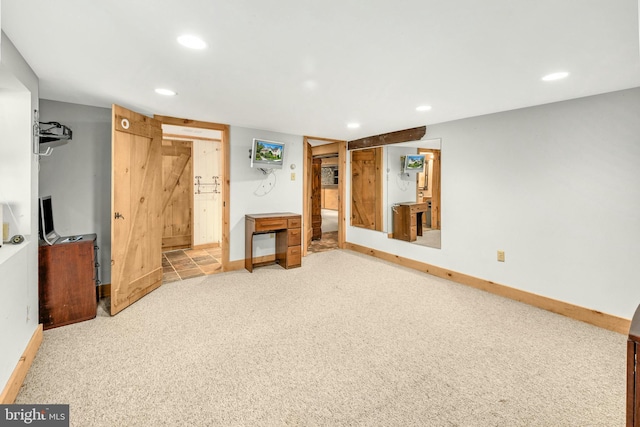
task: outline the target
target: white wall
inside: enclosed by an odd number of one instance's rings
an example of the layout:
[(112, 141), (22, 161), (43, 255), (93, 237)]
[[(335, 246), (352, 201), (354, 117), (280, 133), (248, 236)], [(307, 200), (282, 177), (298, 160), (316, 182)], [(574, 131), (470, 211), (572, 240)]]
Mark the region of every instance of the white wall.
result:
[(46, 100), (40, 100), (40, 118), (42, 122), (55, 121), (70, 127), (73, 133), (71, 141), (64, 145), (54, 148), (52, 156), (41, 158), (39, 196), (52, 195), (52, 200), (55, 228), (60, 235), (70, 235), (96, 233), (99, 248), (100, 280), (104, 283), (110, 283), (110, 261), (111, 169), (111, 109)]
[[(221, 152), (221, 142), (200, 140), (194, 139), (193, 144), (193, 177), (194, 183), (199, 182), (195, 177), (200, 176), (201, 187), (195, 186), (194, 203), (194, 218), (193, 241), (194, 246), (203, 245), (214, 243), (220, 244), (222, 239), (222, 199)], [(217, 177), (218, 185), (209, 185), (214, 183)]]
[[(0, 141), (0, 200), (4, 213), (4, 222), (8, 222), (10, 227), (10, 235), (23, 234), (30, 234), (31, 210), (31, 180), (17, 180), (16, 177), (23, 175), (25, 169), (30, 170), (30, 165), (32, 158), (32, 147), (27, 144), (16, 144), (15, 141), (31, 141), (32, 126), (31, 101), (31, 96), (30, 92), (9, 73), (3, 70), (0, 73), (0, 81), (4, 82), (0, 85), (0, 129), (2, 129), (2, 137)], [(4, 83), (14, 79), (8, 85)]]
[[(56, 231), (62, 235), (88, 233), (97, 233), (100, 250), (101, 268), (100, 277), (103, 283), (110, 283), (110, 241), (111, 113), (109, 109), (45, 100), (41, 100), (41, 121), (57, 121), (71, 127), (74, 137), (68, 144), (55, 148), (52, 156), (42, 159), (40, 175), (40, 195), (51, 195), (53, 200)], [(244, 215), (248, 213), (291, 211), (302, 214), (302, 136), (286, 134), (232, 126), (230, 130), (231, 139), (230, 168), (231, 189), (230, 202), (230, 261), (244, 259)], [(285, 167), (266, 177), (259, 170), (250, 168), (249, 152), (253, 138), (262, 138), (286, 143)], [(273, 240), (266, 236), (257, 236), (254, 241), (257, 256), (273, 253)], [(296, 180), (290, 181), (291, 172), (295, 172)], [(297, 165), (294, 171), (290, 169), (291, 163)], [(269, 193), (270, 184), (275, 183)]]
[[(7, 162), (16, 162), (21, 166), (10, 178), (10, 182), (21, 188), (23, 193), (19, 198), (20, 231), (25, 234), (26, 241), (17, 247), (13, 247), (14, 254), (0, 258), (0, 389), (3, 389), (38, 325), (38, 272), (37, 205), (38, 169), (37, 156), (32, 154), (31, 119), (34, 110), (38, 109), (38, 78), (3, 32), (1, 38), (1, 53), (0, 74), (13, 76), (19, 81), (26, 96), (18, 96), (19, 100), (15, 105), (20, 111), (18, 120), (11, 123), (0, 119), (0, 134), (6, 136), (12, 134), (12, 148), (6, 151), (10, 157), (0, 159), (0, 167), (6, 166)], [(3, 246), (0, 251), (9, 251), (8, 247)], [(13, 118), (16, 112), (12, 111)]]
[[(442, 138), (442, 249), (428, 248), (386, 238), (382, 234), (352, 227), (347, 228), (347, 241), (352, 242), (595, 310), (631, 319), (640, 299), (640, 289), (635, 265), (640, 254), (640, 108), (640, 87), (607, 94), (427, 126), (427, 138)], [(496, 250), (506, 251), (506, 263), (496, 262)]]
[[(290, 212), (302, 214), (303, 170), (303, 136), (230, 126), (230, 234), (230, 261), (244, 259), (245, 237), (245, 214), (279, 212)], [(286, 143), (283, 168), (265, 176), (260, 170), (251, 168), (249, 154), (253, 138), (258, 138)], [(267, 235), (254, 236), (254, 257), (274, 253), (274, 240)], [(291, 181), (291, 173), (295, 173), (295, 180)], [(295, 164), (295, 170), (289, 167)]]

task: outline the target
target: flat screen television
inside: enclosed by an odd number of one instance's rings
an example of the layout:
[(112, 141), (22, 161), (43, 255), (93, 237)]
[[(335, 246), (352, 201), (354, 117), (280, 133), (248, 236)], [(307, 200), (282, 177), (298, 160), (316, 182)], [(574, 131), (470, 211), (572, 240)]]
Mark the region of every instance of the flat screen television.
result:
[(53, 216), (52, 201), (51, 196), (46, 196), (39, 198), (39, 230), (40, 238), (50, 245), (54, 244), (59, 237), (59, 235), (55, 232)]
[(278, 169), (283, 168), (285, 144), (280, 142), (271, 141), (254, 138), (253, 141), (251, 153), (251, 167), (265, 169)]
[(402, 173), (423, 173), (425, 169), (425, 154), (408, 154), (402, 157)]

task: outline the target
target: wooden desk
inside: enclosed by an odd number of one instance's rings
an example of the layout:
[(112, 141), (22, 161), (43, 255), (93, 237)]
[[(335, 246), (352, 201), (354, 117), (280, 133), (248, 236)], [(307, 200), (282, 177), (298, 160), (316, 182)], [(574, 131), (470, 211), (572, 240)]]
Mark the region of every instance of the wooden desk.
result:
[(423, 203), (405, 202), (403, 203), (398, 203), (393, 206), (393, 238), (408, 241), (413, 241), (417, 240), (417, 236), (423, 236), (422, 218), (423, 214), (428, 211), (428, 203), (424, 202)]
[(301, 215), (292, 213), (267, 213), (263, 214), (253, 214), (245, 215), (245, 268), (252, 273), (254, 267), (271, 264), (271, 261), (267, 262), (255, 263), (253, 257), (253, 236), (257, 234), (275, 233), (276, 237), (275, 252), (275, 262), (287, 269), (301, 266)]

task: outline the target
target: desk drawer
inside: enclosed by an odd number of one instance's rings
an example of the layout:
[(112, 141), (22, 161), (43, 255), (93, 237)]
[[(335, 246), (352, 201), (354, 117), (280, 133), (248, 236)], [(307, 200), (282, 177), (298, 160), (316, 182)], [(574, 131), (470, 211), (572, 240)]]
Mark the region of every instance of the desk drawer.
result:
[(300, 228), (301, 226), (301, 218), (299, 217), (297, 218), (292, 218), (288, 219), (288, 228)]
[(278, 230), (287, 229), (287, 219), (275, 218), (260, 218), (255, 220), (255, 231), (257, 232), (261, 231)]
[(301, 229), (299, 228), (295, 228), (293, 229), (289, 229), (288, 232), (288, 246), (300, 246), (301, 244)]
[(427, 203), (418, 203), (410, 206), (410, 213), (414, 214), (415, 213), (419, 212), (423, 212), (427, 210)]
[(288, 248), (287, 253), (287, 263), (286, 268), (298, 267), (301, 266), (301, 246), (293, 246)]

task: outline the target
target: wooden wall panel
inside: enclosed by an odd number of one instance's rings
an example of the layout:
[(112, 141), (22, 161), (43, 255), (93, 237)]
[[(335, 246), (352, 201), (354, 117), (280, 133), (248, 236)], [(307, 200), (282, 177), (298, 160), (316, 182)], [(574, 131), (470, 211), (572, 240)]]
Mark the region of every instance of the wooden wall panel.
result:
[(163, 140), (162, 153), (163, 197), (163, 222), (162, 251), (192, 247), (193, 223), (193, 190), (192, 141)]

